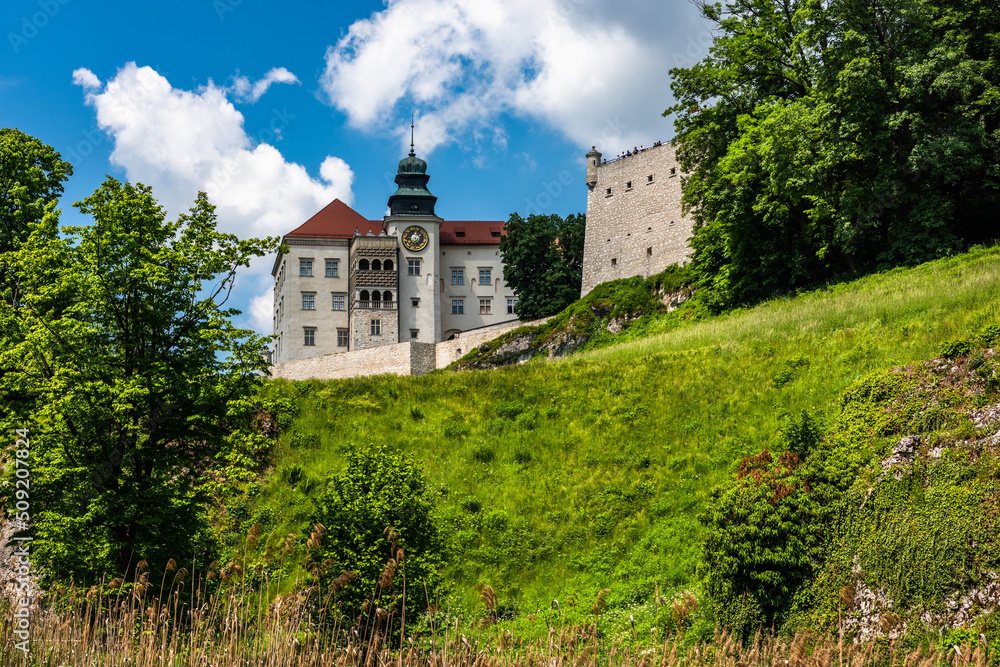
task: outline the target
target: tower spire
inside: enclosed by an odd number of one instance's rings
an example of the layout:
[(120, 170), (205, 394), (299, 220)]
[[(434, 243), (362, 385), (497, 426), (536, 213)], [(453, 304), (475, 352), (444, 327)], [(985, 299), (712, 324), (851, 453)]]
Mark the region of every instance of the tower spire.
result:
[(411, 157), (415, 157), (414, 144), (414, 115), (411, 111), (411, 149), (409, 155)]

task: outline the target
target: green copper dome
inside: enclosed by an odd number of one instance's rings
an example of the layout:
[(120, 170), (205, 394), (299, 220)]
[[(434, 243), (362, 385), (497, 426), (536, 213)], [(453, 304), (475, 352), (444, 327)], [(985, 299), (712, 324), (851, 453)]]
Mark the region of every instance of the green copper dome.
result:
[(410, 155), (400, 161), (398, 167), (397, 174), (425, 174), (427, 170), (427, 163), (423, 160), (415, 156), (415, 153), (411, 150)]

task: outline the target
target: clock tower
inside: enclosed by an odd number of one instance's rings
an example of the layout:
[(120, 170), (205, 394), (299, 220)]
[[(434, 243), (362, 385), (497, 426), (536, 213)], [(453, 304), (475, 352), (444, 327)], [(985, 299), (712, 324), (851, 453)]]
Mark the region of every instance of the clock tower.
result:
[(388, 200), (389, 214), (385, 217), (383, 226), (389, 236), (395, 236), (400, 243), (398, 273), (399, 342), (413, 341), (425, 343), (435, 343), (441, 340), (441, 300), (438, 286), (442, 278), (439, 267), (440, 243), (440, 226), (443, 220), (436, 215), (434, 209), (437, 198), (427, 190), (427, 163), (415, 155), (411, 136), (411, 149), (408, 156), (400, 161), (395, 179), (398, 189)]

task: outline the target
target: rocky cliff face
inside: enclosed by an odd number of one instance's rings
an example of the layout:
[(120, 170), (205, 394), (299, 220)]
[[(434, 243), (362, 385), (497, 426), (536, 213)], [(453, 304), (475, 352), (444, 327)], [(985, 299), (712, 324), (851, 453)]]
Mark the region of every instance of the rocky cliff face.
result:
[(639, 290), (645, 290), (644, 297), (627, 304), (617, 303), (612, 296), (604, 296), (596, 292), (571, 307), (545, 324), (517, 329), (474, 349), (452, 366), (456, 370), (487, 369), (522, 363), (539, 356), (553, 358), (567, 355), (581, 348), (596, 334), (603, 330), (613, 335), (620, 334), (647, 314), (671, 312), (690, 299), (694, 292), (688, 287), (665, 289), (652, 283), (651, 291), (649, 281), (639, 282)]

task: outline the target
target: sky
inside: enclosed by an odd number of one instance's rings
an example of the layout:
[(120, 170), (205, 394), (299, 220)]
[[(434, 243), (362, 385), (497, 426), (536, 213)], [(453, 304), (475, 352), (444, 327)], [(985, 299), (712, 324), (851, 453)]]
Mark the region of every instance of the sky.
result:
[[(173, 0), (166, 2), (91, 0), (1, 0), (0, 11), (0, 127), (16, 127), (53, 147), (75, 167), (60, 203), (63, 225), (90, 223), (71, 205), (94, 192), (107, 176), (147, 184), (172, 219), (189, 208), (200, 190), (216, 205), (220, 228), (243, 237), (282, 236), (337, 197), (371, 220), (384, 216), (398, 161), (409, 151), (411, 116), (416, 154), (428, 161), (429, 189), (438, 197), (437, 214), (446, 219), (505, 220), (513, 213), (576, 214), (586, 210), (585, 153), (594, 145), (606, 156), (673, 138), (673, 123), (661, 114), (671, 103), (669, 69), (691, 65), (706, 55), (713, 34), (689, 0), (408, 0), (274, 3), (261, 0)], [(240, 274), (229, 306), (242, 310), (236, 324), (270, 334), (273, 257), (258, 260)]]

